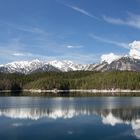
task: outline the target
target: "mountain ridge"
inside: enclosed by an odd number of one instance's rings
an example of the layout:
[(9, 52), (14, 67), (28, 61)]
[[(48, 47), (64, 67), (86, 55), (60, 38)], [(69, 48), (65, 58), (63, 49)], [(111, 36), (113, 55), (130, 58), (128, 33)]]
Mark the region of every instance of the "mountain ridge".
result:
[(37, 59), (30, 61), (15, 61), (4, 65), (0, 65), (0, 72), (7, 73), (19, 73), (28, 74), (36, 72), (45, 72), (52, 71), (59, 72), (78, 71), (102, 71), (100, 72), (109, 71), (113, 71), (117, 70), (124, 71), (140, 71), (140, 59), (136, 59), (132, 57), (128, 56), (124, 56), (114, 60), (110, 63), (103, 61), (99, 63), (91, 64), (78, 64), (73, 62), (69, 60), (60, 60), (46, 61), (42, 61)]

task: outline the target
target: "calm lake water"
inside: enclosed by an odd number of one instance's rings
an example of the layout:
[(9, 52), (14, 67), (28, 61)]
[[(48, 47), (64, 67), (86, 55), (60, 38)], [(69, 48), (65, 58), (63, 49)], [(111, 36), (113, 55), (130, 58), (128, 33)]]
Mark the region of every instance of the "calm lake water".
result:
[(0, 140), (36, 140), (90, 140), (122, 140), (126, 139), (129, 140), (140, 139), (140, 97), (81, 97), (83, 98), (77, 97), (43, 97), (0, 97)]

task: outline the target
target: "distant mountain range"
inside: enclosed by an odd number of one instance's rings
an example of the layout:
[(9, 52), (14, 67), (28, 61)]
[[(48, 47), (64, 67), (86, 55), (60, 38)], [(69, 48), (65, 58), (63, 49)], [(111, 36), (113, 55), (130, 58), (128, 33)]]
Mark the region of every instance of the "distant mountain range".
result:
[(118, 70), (123, 71), (127, 70), (128, 71), (140, 71), (140, 59), (136, 59), (128, 56), (124, 56), (115, 60), (110, 63), (109, 63), (105, 61), (99, 63), (93, 64), (78, 64), (71, 62), (73, 61), (61, 60), (63, 61), (56, 60), (47, 62), (36, 59), (31, 61), (15, 61), (4, 65), (0, 65), (0, 72), (7, 73), (21, 73), (28, 74), (36, 72), (46, 72), (51, 71), (60, 72), (77, 71), (81, 70), (86, 71), (103, 71), (101, 72), (108, 71), (113, 71)]

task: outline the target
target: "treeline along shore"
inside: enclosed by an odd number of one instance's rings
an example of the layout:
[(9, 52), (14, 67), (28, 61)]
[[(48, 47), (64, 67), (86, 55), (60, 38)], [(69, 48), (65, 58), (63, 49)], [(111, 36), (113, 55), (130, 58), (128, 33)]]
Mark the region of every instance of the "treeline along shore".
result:
[(50, 72), (38, 73), (34, 73), (27, 75), (15, 73), (12, 74), (0, 73), (0, 91), (20, 91), (24, 90), (31, 91), (57, 91), (78, 91), (85, 90), (94, 92), (99, 91), (108, 91), (113, 92), (124, 91), (140, 91), (140, 72), (121, 71), (105, 72), (78, 71), (72, 72)]

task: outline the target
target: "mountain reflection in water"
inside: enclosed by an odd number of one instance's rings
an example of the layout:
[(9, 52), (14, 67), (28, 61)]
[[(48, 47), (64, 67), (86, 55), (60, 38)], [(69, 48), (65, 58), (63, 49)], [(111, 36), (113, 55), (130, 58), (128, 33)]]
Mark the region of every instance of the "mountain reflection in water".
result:
[[(134, 135), (138, 138), (140, 138), (140, 103), (139, 98), (108, 97), (101, 98), (103, 97), (77, 98), (30, 98), (24, 97), (18, 98), (10, 98), (4, 97), (0, 99), (0, 118), (5, 118), (23, 120), (28, 120), (37, 121), (43, 119), (44, 120), (50, 119), (55, 120), (60, 119), (64, 119), (68, 121), (71, 119), (81, 116), (88, 116), (92, 117), (97, 116), (100, 118), (102, 124), (105, 125), (109, 125), (113, 127), (114, 127), (119, 124), (127, 125), (131, 126)], [(14, 124), (15, 127), (20, 126), (20, 122), (19, 124)]]

